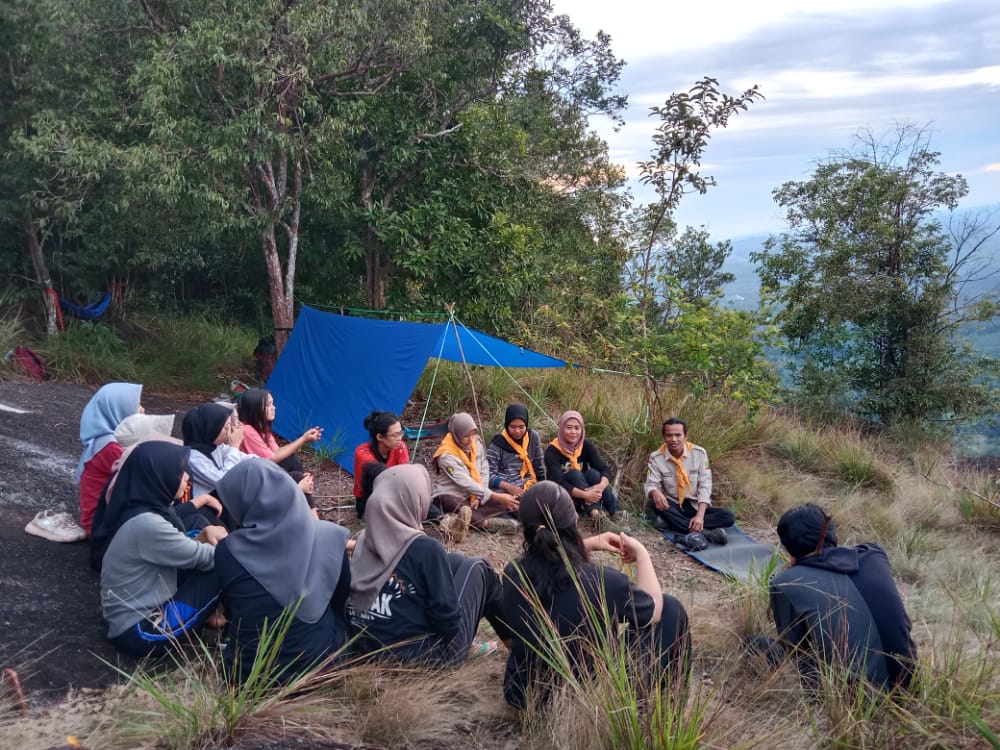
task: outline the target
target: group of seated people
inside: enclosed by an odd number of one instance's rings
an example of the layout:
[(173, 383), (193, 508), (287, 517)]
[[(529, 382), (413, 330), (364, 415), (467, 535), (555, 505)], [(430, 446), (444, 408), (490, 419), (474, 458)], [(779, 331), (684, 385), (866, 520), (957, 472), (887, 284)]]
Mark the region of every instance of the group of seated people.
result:
[[(346, 655), (443, 666), (459, 665), (477, 651), (492, 652), (495, 641), (473, 646), (483, 617), (509, 651), (504, 680), (504, 698), (517, 707), (545, 697), (554, 679), (544, 654), (542, 622), (550, 623), (571, 650), (578, 635), (611, 640), (624, 622), (626, 643), (651, 656), (649, 668), (661, 680), (685, 680), (692, 650), (687, 614), (679, 601), (662, 590), (647, 550), (635, 537), (614, 530), (582, 537), (579, 520), (613, 515), (618, 510), (608, 467), (585, 435), (583, 416), (570, 410), (559, 418), (557, 435), (544, 450), (522, 404), (507, 408), (503, 429), (485, 450), (474, 420), (465, 412), (454, 415), (429, 468), (410, 462), (399, 418), (388, 412), (372, 412), (364, 422), (371, 439), (355, 451), (355, 498), (365, 526), (355, 540), (341, 525), (320, 519), (309, 498), (314, 482), (296, 456), (298, 449), (322, 437), (315, 427), (281, 447), (270, 430), (276, 413), (272, 394), (261, 388), (245, 392), (236, 408), (208, 403), (188, 411), (182, 423), (183, 442), (170, 437), (173, 418), (143, 414), (139, 385), (115, 383), (102, 387), (83, 411), (80, 435), (85, 447), (79, 468), (82, 519), (90, 537), (92, 565), (100, 571), (102, 606), (110, 640), (122, 651), (136, 656), (163, 655), (209, 622), (222, 626), (223, 659), (229, 678), (238, 682), (250, 674), (261, 643), (277, 644), (275, 663), (282, 680)], [(779, 639), (761, 642), (769, 655), (785, 650), (798, 658), (804, 674), (816, 674), (818, 658), (842, 664), (874, 684), (891, 688), (908, 684), (915, 657), (909, 622), (882, 549), (875, 544), (839, 548), (834, 523), (817, 505), (806, 505), (784, 514), (777, 534), (792, 558), (790, 566), (772, 579), (770, 592)], [(733, 513), (712, 507), (710, 470), (705, 450), (688, 442), (685, 423), (672, 417), (663, 425), (664, 445), (650, 455), (645, 491), (648, 510), (658, 524), (688, 537), (733, 525)], [(499, 573), (486, 559), (451, 551), (425, 529), (429, 520), (451, 529), (519, 530), (523, 535), (522, 553)], [(634, 566), (636, 580), (590, 559), (601, 551)], [(606, 627), (598, 633), (592, 626), (595, 610)]]

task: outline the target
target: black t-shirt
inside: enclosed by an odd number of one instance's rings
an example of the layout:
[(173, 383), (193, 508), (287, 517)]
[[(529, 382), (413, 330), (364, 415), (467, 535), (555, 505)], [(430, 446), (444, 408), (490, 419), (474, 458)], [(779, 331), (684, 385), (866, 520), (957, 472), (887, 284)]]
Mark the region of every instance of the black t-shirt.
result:
[[(579, 585), (585, 593), (590, 606), (598, 609), (603, 605), (608, 616), (599, 623), (596, 632), (587, 613), (577, 585), (572, 584), (558, 593), (545, 608), (563, 639), (580, 635), (592, 639), (617, 637), (617, 623), (627, 622), (631, 628), (644, 628), (650, 625), (655, 609), (654, 599), (633, 584), (627, 576), (615, 570), (585, 563), (576, 570)], [(504, 619), (514, 633), (504, 676), (504, 695), (507, 702), (518, 707), (526, 706), (526, 692), (538, 689), (551, 682), (552, 676), (534, 649), (541, 647), (543, 640), (537, 633), (545, 634), (545, 628), (539, 626), (538, 615), (523, 592), (525, 585), (516, 562), (505, 566), (503, 591)], [(586, 655), (574, 649), (570, 656), (574, 662), (585, 669)], [(602, 632), (604, 622), (611, 624), (612, 632)]]
[[(229, 623), (226, 630), (223, 657), (228, 671), (238, 677), (249, 674), (255, 658), (259, 640), (266, 621), (269, 632), (273, 632), (284, 609), (231, 554), (224, 538), (218, 545), (215, 552), (215, 569), (222, 585), (221, 598)], [(308, 669), (342, 646), (347, 641), (346, 603), (350, 590), (350, 573), (349, 562), (345, 550), (340, 577), (328, 608), (316, 623), (308, 623), (294, 617), (288, 628), (276, 662), (278, 668), (294, 666), (281, 676), (282, 681)]]
[(440, 643), (449, 641), (458, 633), (460, 621), (458, 597), (446, 551), (438, 541), (422, 535), (411, 543), (368, 611), (357, 612), (348, 604), (348, 613), (352, 634), (360, 633), (355, 647), (364, 654), (390, 647), (384, 654), (403, 662), (417, 661), (430, 656)]
[[(545, 450), (544, 455), (546, 478), (560, 484), (570, 491), (573, 486), (563, 481), (563, 475), (573, 468), (568, 458), (553, 446), (549, 445)], [(578, 461), (583, 471), (590, 469), (597, 471), (601, 476), (611, 478), (611, 471), (601, 457), (593, 443), (585, 439), (582, 448)]]

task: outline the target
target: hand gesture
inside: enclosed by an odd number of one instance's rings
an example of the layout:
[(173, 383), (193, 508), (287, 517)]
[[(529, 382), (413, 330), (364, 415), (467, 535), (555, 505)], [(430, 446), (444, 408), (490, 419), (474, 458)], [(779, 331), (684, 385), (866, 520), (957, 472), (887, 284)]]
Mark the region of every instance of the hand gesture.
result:
[(654, 504), (657, 510), (666, 510), (669, 506), (669, 502), (664, 493), (659, 490), (654, 490), (650, 493), (650, 497)]
[(628, 564), (632, 564), (636, 562), (640, 553), (646, 553), (645, 547), (636, 538), (629, 536), (623, 532), (619, 535), (622, 547), (621, 556), (624, 563)]
[(494, 492), (491, 496), (491, 500), (495, 500), (502, 504), (506, 508), (511, 511), (516, 511), (519, 507), (519, 499), (513, 496), (512, 494), (504, 492)]
[(228, 532), (223, 526), (211, 525), (203, 528), (196, 538), (198, 542), (209, 544), (214, 547), (223, 539), (228, 536)]
[(300, 438), (304, 444), (310, 444), (319, 440), (322, 438), (323, 428), (316, 426), (305, 431)]
[(210, 494), (202, 494), (190, 500), (194, 507), (200, 509), (206, 506), (211, 507), (218, 514), (222, 514), (222, 507), (221, 503), (217, 498)]
[(314, 490), (314, 479), (312, 473), (306, 473), (298, 483), (299, 488), (305, 493), (311, 494)]

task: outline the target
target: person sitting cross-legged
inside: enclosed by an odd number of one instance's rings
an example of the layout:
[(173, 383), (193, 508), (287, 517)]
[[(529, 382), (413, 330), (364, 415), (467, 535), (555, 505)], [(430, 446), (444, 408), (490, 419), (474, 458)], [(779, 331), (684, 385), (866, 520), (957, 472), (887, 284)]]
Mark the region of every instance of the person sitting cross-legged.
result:
[[(608, 653), (606, 643), (617, 643), (621, 623), (629, 624), (623, 641), (636, 660), (629, 662), (630, 679), (651, 682), (685, 681), (690, 664), (691, 641), (686, 610), (676, 598), (663, 593), (648, 552), (638, 540), (626, 534), (607, 532), (583, 539), (579, 533), (577, 511), (565, 488), (551, 481), (542, 481), (525, 492), (518, 511), (524, 530), (523, 554), (505, 567), (503, 594), (505, 620), (514, 633), (503, 682), (504, 698), (513, 706), (523, 708), (534, 702), (545, 703), (559, 677), (550, 660), (555, 635), (577, 673), (593, 671), (593, 659)], [(618, 570), (591, 562), (591, 555), (599, 551), (609, 552), (636, 568), (635, 583)]]
[(251, 675), (265, 631), (288, 625), (273, 657), (274, 674), (281, 683), (309, 669), (340, 650), (347, 641), (346, 601), (351, 587), (348, 556), (349, 530), (335, 523), (315, 518), (300, 487), (284, 469), (270, 461), (245, 461), (230, 470), (218, 483), (218, 494), (239, 527), (220, 542), (215, 551), (215, 566), (221, 589), (221, 599), (229, 619), (222, 656), (229, 678), (239, 683)]
[(717, 544), (726, 544), (727, 538), (724, 529), (735, 524), (735, 516), (730, 510), (712, 507), (712, 476), (707, 453), (703, 448), (688, 441), (686, 423), (679, 418), (673, 417), (663, 423), (662, 432), (664, 443), (649, 456), (647, 477), (644, 488), (648, 501), (646, 511), (656, 517), (655, 526), (685, 535), (696, 532), (702, 532), (707, 540)]
[(602, 512), (608, 517), (614, 517), (618, 510), (617, 499), (611, 486), (611, 471), (591, 441), (587, 439), (583, 417), (579, 412), (570, 410), (563, 413), (558, 422), (558, 434), (545, 450), (544, 455), (546, 478), (562, 486), (569, 494), (581, 516), (586, 516), (596, 521), (600, 519)]
[(462, 521), (460, 525), (450, 524), (451, 518), (442, 519), (442, 525), (454, 539), (462, 539), (469, 523), (476, 529), (492, 532), (513, 533), (518, 530), (518, 523), (512, 516), (518, 508), (517, 498), (510, 493), (490, 488), (489, 464), (475, 421), (468, 413), (458, 412), (449, 419), (448, 431), (433, 456), (434, 478), (432, 494), (433, 501), (443, 512), (453, 514)]
[(779, 641), (785, 651), (796, 657), (803, 682), (810, 687), (818, 686), (820, 662), (843, 668), (881, 689), (906, 688), (910, 683), (917, 651), (911, 636), (911, 622), (894, 581), (886, 553), (878, 544), (868, 543), (850, 547), (839, 546), (836, 526), (829, 514), (816, 504), (808, 503), (788, 511), (779, 520), (777, 531), (780, 541), (791, 557), (789, 566), (772, 577), (770, 584), (770, 603)]
[(445, 666), (462, 664), (468, 657), (481, 618), (486, 617), (501, 640), (511, 635), (502, 621), (502, 588), (498, 574), (485, 559), (446, 551), (441, 543), (422, 532), (422, 520), (426, 517), (431, 500), (431, 480), (425, 467), (416, 463), (387, 468), (376, 478), (365, 512), (366, 526), (358, 537), (351, 562), (351, 591), (347, 613), (355, 635), (355, 651), (398, 662)]

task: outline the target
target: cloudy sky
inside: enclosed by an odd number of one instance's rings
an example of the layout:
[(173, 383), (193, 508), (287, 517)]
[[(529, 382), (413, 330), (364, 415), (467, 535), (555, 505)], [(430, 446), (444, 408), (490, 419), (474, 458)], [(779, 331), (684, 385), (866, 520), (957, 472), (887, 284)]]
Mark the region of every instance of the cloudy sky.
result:
[[(616, 134), (607, 122), (592, 123), (609, 143), (613, 159), (635, 174), (635, 162), (648, 157), (655, 121), (648, 117), (649, 107), (661, 104), (671, 92), (685, 90), (706, 74), (718, 79), (723, 90), (734, 93), (757, 83), (766, 99), (731, 121), (728, 129), (715, 134), (704, 161), (706, 173), (715, 176), (719, 184), (704, 196), (686, 196), (677, 215), (681, 224), (707, 224), (716, 240), (781, 229), (783, 218), (770, 193), (784, 181), (808, 178), (816, 162), (832, 150), (848, 148), (860, 127), (886, 133), (899, 121), (931, 128), (943, 171), (963, 173), (970, 185), (966, 206), (1000, 204), (1000, 0), (690, 0), (554, 0), (558, 12), (567, 13), (589, 37), (601, 29), (611, 34), (614, 51), (628, 62), (620, 86), (631, 102), (624, 127)], [(652, 199), (637, 183), (632, 188), (640, 200)]]

